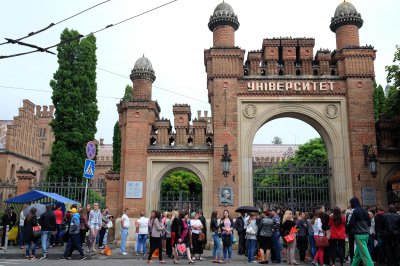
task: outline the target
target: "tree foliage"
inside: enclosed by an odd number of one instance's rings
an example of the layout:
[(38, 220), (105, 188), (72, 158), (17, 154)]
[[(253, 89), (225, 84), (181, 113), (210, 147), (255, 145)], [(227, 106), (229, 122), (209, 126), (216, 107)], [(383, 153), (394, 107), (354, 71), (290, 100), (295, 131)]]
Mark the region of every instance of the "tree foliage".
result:
[(202, 187), (200, 179), (196, 175), (191, 172), (183, 170), (178, 170), (172, 172), (165, 177), (162, 182), (161, 187), (161, 194), (169, 192), (173, 192), (177, 193), (182, 192), (198, 194), (202, 194)]
[(119, 122), (117, 121), (114, 126), (113, 139), (113, 166), (112, 168), (113, 172), (120, 172), (121, 154), (121, 133), (119, 125)]
[(314, 138), (303, 144), (299, 146), (298, 150), (296, 151), (295, 156), (291, 157), (287, 160), (281, 163), (285, 164), (290, 163), (288, 162), (298, 165), (303, 165), (312, 164), (316, 162), (324, 162), (328, 159), (326, 147), (324, 142), (322, 138)]
[(83, 169), (85, 157), (85, 149), (87, 142), (93, 140), (97, 130), (96, 123), (99, 113), (97, 105), (96, 93), (97, 89), (96, 78), (96, 67), (97, 63), (96, 54), (96, 38), (92, 35), (79, 40), (79, 32), (73, 30), (65, 29), (61, 35), (61, 45), (57, 46), (58, 56), (58, 62), (59, 66), (50, 83), (53, 90), (52, 100), (55, 108), (55, 117), (51, 123), (52, 128), (55, 136), (55, 141), (52, 148), (51, 161), (50, 167), (48, 173), (48, 179), (53, 180), (64, 180), (68, 175), (78, 178), (82, 178)]
[(123, 99), (124, 101), (128, 101), (133, 99), (133, 87), (130, 85), (126, 85), (125, 90), (124, 96)]
[(280, 145), (283, 144), (282, 138), (281, 138), (277, 136), (275, 136), (272, 141), (272, 144), (276, 145)]
[(400, 46), (396, 44), (396, 53), (395, 51), (393, 62), (394, 64), (390, 65), (385, 68), (387, 72), (387, 82), (391, 84), (392, 85), (391, 90), (391, 94), (389, 90), (389, 92), (387, 104), (387, 115), (390, 117), (396, 116), (396, 115), (400, 114)]
[(375, 121), (377, 121), (381, 115), (385, 112), (386, 104), (386, 99), (384, 94), (384, 90), (382, 86), (377, 84), (374, 82), (373, 100), (374, 112), (374, 117)]

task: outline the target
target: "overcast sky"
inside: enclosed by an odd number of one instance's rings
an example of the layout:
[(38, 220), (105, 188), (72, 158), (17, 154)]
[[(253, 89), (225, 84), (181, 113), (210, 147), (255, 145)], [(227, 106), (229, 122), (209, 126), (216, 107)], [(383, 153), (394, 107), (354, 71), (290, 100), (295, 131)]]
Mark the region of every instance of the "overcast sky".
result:
[[(204, 62), (204, 50), (212, 46), (212, 35), (207, 26), (210, 16), (220, 0), (179, 0), (169, 5), (96, 34), (98, 67), (97, 74), (99, 116), (96, 138), (104, 138), (106, 143), (111, 143), (114, 123), (118, 118), (116, 104), (123, 95), (125, 86), (131, 83), (129, 76), (135, 62), (143, 54), (151, 60), (157, 78), (153, 87), (153, 99), (158, 101), (162, 109), (161, 116), (172, 119), (172, 105), (176, 103), (187, 103), (191, 105), (193, 115), (197, 115), (197, 110), (209, 110)], [(266, 0), (229, 0), (241, 24), (236, 34), (236, 44), (247, 51), (261, 49), (262, 38), (283, 37), (313, 37), (316, 41), (314, 53), (320, 48), (335, 49), (335, 35), (329, 29), (330, 20), (340, 0), (282, 0), (278, 1)], [(51, 105), (51, 89), (49, 83), (58, 66), (56, 56), (43, 53), (36, 53), (19, 57), (0, 60), (0, 119), (12, 119), (18, 112), (22, 99), (26, 98), (39, 105)], [(2, 1), (2, 14), (0, 18), (0, 42), (5, 38), (18, 38), (56, 22), (105, 0), (66, 1), (42, 0), (30, 1), (22, 0)], [(352, 0), (364, 20), (364, 24), (360, 31), (361, 44), (372, 44), (377, 50), (375, 69), (377, 82), (386, 86), (386, 76), (384, 67), (392, 62), (395, 46), (399, 42), (400, 20), (398, 16), (400, 0)], [(58, 43), (61, 31), (66, 27), (76, 29), (82, 34), (86, 34), (168, 2), (168, 0), (137, 1), (133, 0), (112, 0), (107, 3), (69, 20), (24, 41), (45, 47)], [(302, 143), (318, 134), (314, 131), (291, 120), (284, 122), (276, 120), (276, 124), (268, 123), (271, 129), (259, 132), (254, 143), (270, 143), (274, 135), (282, 136), (284, 143)], [(6, 55), (30, 50), (30, 48), (7, 44), (0, 47), (0, 55)], [(3, 86), (37, 90), (37, 91), (6, 88)], [(114, 72), (120, 75), (112, 74), (103, 70)]]

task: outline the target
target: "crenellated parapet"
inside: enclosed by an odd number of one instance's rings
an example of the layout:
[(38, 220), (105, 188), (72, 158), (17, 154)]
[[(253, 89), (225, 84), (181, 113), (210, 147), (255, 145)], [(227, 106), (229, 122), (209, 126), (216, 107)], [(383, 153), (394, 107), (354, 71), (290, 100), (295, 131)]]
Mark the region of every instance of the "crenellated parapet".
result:
[(315, 38), (295, 38), (289, 37), (281, 38), (267, 38), (263, 40), (262, 49), (259, 51), (252, 51), (248, 52), (247, 59), (243, 67), (244, 71), (244, 75), (259, 76), (257, 75), (266, 76), (306, 76), (337, 75), (335, 60), (332, 59), (333, 55), (330, 50), (320, 49), (314, 59), (313, 51), (315, 43)]
[(40, 106), (42, 105), (36, 105), (36, 114), (35, 114), (37, 118), (49, 118), (53, 119), (54, 115), (54, 110), (55, 110), (53, 105), (48, 106), (46, 105)]

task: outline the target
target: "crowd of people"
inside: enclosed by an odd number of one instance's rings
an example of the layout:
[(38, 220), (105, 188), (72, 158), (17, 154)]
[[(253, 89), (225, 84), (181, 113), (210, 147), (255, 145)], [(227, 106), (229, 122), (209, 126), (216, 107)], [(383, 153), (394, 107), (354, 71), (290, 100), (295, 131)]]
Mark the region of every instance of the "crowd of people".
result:
[[(46, 205), (44, 212), (39, 215), (37, 208), (24, 204), (19, 216), (18, 239), (18, 244), (21, 249), (25, 249), (26, 258), (31, 260), (36, 259), (36, 248), (41, 248), (42, 254), (39, 259), (46, 259), (50, 247), (58, 246), (62, 246), (66, 243), (63, 256), (58, 259), (71, 259), (71, 254), (75, 249), (79, 252), (81, 260), (85, 260), (86, 258), (83, 248), (84, 244), (88, 245), (89, 251), (96, 252), (95, 246), (98, 242), (98, 248), (103, 249), (107, 243), (107, 230), (113, 226), (112, 221), (113, 217), (108, 214), (108, 208), (106, 207), (101, 211), (98, 203), (94, 203), (92, 208), (89, 203), (85, 208), (79, 208), (74, 203), (69, 210), (61, 210), (60, 205)], [(6, 227), (12, 228), (16, 225), (17, 215), (12, 207), (6, 208), (5, 213), (2, 218), (3, 232), (2, 242), (0, 249), (4, 247), (5, 241)]]
[[(279, 207), (261, 212), (241, 213), (234, 220), (227, 209), (221, 213), (213, 210), (208, 225), (202, 212), (173, 211), (169, 212), (152, 211), (147, 219), (142, 211), (134, 221), (136, 244), (134, 248), (136, 256), (142, 256), (149, 263), (153, 262), (154, 253), (158, 251), (158, 263), (165, 263), (163, 256), (163, 247), (167, 256), (177, 265), (184, 256), (190, 264), (203, 260), (203, 253), (207, 240), (207, 229), (209, 229), (212, 241), (212, 262), (217, 263), (228, 263), (232, 261), (232, 245), (238, 241), (238, 255), (246, 256), (248, 262), (264, 264), (285, 262), (291, 265), (298, 265), (297, 257), (301, 262), (309, 262), (315, 265), (342, 265), (346, 262), (356, 265), (372, 266), (376, 263), (392, 266), (399, 265), (400, 231), (400, 215), (392, 204), (386, 211), (382, 207), (366, 209), (362, 207), (358, 199), (355, 197), (350, 200), (350, 207), (344, 211), (337, 207), (326, 212), (324, 205), (311, 212), (292, 211)], [(83, 246), (86, 244), (90, 252), (97, 252), (96, 248), (103, 249), (107, 244), (108, 229), (113, 226), (113, 217), (109, 215), (107, 207), (100, 211), (99, 203), (94, 203), (92, 209), (90, 204), (85, 208), (78, 208), (75, 204), (67, 211), (62, 211), (59, 206), (47, 205), (44, 213), (37, 217), (35, 208), (31, 208), (25, 217), (24, 212), (28, 205), (24, 206), (19, 219), (19, 242), (28, 259), (34, 259), (37, 245), (41, 242), (42, 255), (39, 259), (46, 259), (49, 247), (66, 243), (63, 256), (58, 259), (71, 259), (71, 255), (74, 250), (78, 251), (82, 260), (86, 259)], [(132, 219), (130, 209), (126, 208), (120, 220), (121, 236), (120, 253), (127, 256), (126, 246)], [(17, 215), (13, 209), (7, 208), (2, 220), (2, 225), (16, 225)], [(146, 243), (149, 239), (150, 248), (147, 253)], [(4, 246), (4, 234), (0, 245)]]

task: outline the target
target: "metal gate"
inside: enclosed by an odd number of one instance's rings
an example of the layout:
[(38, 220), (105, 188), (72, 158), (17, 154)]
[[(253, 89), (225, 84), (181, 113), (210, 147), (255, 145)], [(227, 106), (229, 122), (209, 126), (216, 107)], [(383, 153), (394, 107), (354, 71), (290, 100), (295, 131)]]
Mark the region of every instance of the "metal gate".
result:
[(294, 165), (290, 163), (285, 166), (280, 165), (274, 166), (269, 166), (260, 168), (256, 167), (253, 168), (254, 177), (253, 181), (254, 185), (254, 205), (261, 209), (270, 209), (279, 206), (287, 208), (293, 211), (310, 211), (321, 205), (330, 207), (329, 190), (329, 179), (330, 173), (328, 165), (326, 162), (307, 165)]
[(160, 205), (159, 209), (162, 211), (171, 211), (175, 209), (181, 211), (186, 211), (189, 213), (196, 211), (196, 212), (202, 209), (202, 198), (201, 194), (197, 194), (186, 192), (181, 191), (179, 192), (171, 192), (161, 193), (160, 198)]

